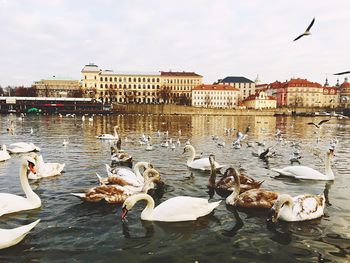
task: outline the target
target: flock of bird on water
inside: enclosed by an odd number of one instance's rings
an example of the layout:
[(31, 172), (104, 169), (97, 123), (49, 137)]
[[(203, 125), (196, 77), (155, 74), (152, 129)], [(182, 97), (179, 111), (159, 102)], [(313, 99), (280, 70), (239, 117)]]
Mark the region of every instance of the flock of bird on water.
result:
[[(221, 201), (210, 202), (206, 199), (188, 196), (177, 196), (169, 199), (156, 206), (152, 196), (156, 193), (155, 189), (161, 189), (164, 185), (159, 172), (151, 163), (143, 161), (133, 164), (133, 157), (121, 148), (122, 139), (118, 133), (118, 126), (114, 126), (114, 134), (99, 134), (96, 139), (111, 141), (111, 165), (106, 165), (107, 178), (97, 174), (97, 185), (82, 193), (70, 193), (82, 200), (88, 202), (98, 202), (102, 201), (112, 204), (121, 204), (122, 210), (121, 214), (122, 220), (138, 201), (144, 200), (148, 203), (141, 214), (141, 220), (171, 222), (192, 221), (209, 214), (220, 205)], [(187, 140), (183, 149), (183, 154), (187, 154), (188, 158), (186, 163), (188, 168), (201, 171), (210, 174), (207, 185), (210, 191), (224, 197), (227, 205), (250, 210), (266, 210), (272, 223), (278, 220), (291, 221), (303, 221), (322, 217), (325, 208), (326, 199), (323, 193), (318, 195), (308, 194), (293, 196), (261, 188), (263, 181), (259, 181), (246, 174), (245, 170), (232, 167), (225, 168), (225, 166), (215, 161), (215, 155), (211, 154), (207, 157), (196, 155), (195, 147)], [(0, 216), (41, 207), (41, 199), (31, 188), (28, 180), (35, 180), (60, 175), (66, 164), (44, 162), (43, 156), (37, 153), (41, 149), (32, 143), (18, 142), (10, 144), (8, 148), (3, 144), (0, 153), (0, 161), (6, 161), (13, 155), (26, 153), (22, 158), (20, 169), (20, 182), (26, 197), (7, 193), (0, 193)], [(307, 166), (300, 165), (300, 153), (296, 150), (290, 160), (292, 165), (282, 168), (270, 168), (281, 176), (292, 177), (296, 179), (311, 180), (334, 180), (334, 174), (331, 168), (331, 162), (334, 155), (337, 140), (333, 139), (326, 153), (324, 174)], [(9, 247), (18, 243), (39, 223), (39, 219), (29, 224), (12, 229), (0, 229), (0, 249)], [(256, 143), (263, 145), (263, 143), (246, 140), (250, 131), (250, 126), (244, 132), (236, 131), (236, 138), (232, 142), (232, 147), (236, 149), (243, 147), (251, 147)], [(272, 157), (276, 154), (273, 150), (275, 146), (283, 141), (281, 130), (277, 129), (275, 134), (276, 145), (252, 152), (253, 155), (265, 160)], [(176, 142), (169, 138), (169, 131), (162, 132), (158, 131), (153, 135), (159, 137), (163, 141), (160, 146), (172, 148), (182, 146), (179, 138)], [(138, 140), (140, 145), (145, 145), (145, 150), (149, 151), (153, 149), (150, 135), (142, 134)], [(315, 123), (311, 122), (307, 123), (319, 130), (328, 119)], [(216, 142), (218, 147), (225, 147), (225, 142), (219, 142), (219, 137), (213, 135), (212, 139)], [(8, 120), (9, 124), (7, 130), (10, 134), (14, 133), (13, 121)], [(230, 136), (234, 129), (225, 129), (223, 134)], [(65, 139), (62, 144), (66, 146), (70, 143)], [(125, 137), (122, 142), (128, 143), (129, 139)], [(180, 138), (182, 130), (178, 130), (178, 134)], [(217, 175), (222, 176), (217, 181)], [(85, 121), (84, 115), (81, 122)], [(22, 121), (24, 116), (19, 117)]]

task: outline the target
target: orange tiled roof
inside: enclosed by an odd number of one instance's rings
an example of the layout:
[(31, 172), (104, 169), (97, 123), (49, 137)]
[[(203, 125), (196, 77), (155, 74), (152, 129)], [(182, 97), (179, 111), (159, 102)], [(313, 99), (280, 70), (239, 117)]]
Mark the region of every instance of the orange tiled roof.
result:
[(197, 86), (191, 90), (213, 90), (234, 91), (238, 91), (240, 90), (234, 87), (229, 85), (217, 84), (218, 85), (212, 84), (204, 84)]
[[(255, 92), (257, 93), (249, 95), (246, 99), (243, 100), (246, 101), (256, 100), (260, 99), (258, 97), (260, 92)], [(267, 96), (267, 100), (275, 100), (277, 99), (272, 96)]]
[(348, 81), (344, 81), (340, 86), (340, 88), (343, 88), (341, 89), (346, 88), (350, 88), (350, 83)]
[(316, 82), (311, 82), (305, 79), (298, 78), (294, 79), (292, 77), (292, 79), (286, 82), (286, 86), (289, 87), (313, 87), (322, 88), (322, 85)]

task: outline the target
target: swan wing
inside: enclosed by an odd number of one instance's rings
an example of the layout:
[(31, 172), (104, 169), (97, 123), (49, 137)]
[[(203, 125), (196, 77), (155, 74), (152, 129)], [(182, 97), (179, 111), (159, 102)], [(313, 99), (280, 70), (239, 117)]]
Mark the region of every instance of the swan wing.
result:
[(214, 208), (218, 206), (220, 202), (208, 203), (208, 199), (200, 198), (183, 196), (179, 196), (167, 200), (159, 205), (155, 208), (152, 214), (153, 220), (158, 221), (176, 222), (177, 221), (190, 221), (195, 220), (199, 217), (204, 216), (210, 213)]
[(40, 219), (37, 220), (27, 225), (22, 226), (12, 229), (0, 229), (0, 249), (6, 248), (15, 245), (21, 241), (22, 241), (25, 236), (40, 222)]
[(298, 179), (306, 179), (321, 180), (325, 178), (325, 175), (312, 168), (305, 166), (287, 166), (287, 167), (280, 169), (272, 168), (271, 170), (275, 171), (281, 174), (281, 175), (294, 177)]
[(0, 216), (6, 214), (12, 213), (24, 210), (27, 210), (34, 209), (33, 205), (25, 198), (21, 196), (15, 195), (14, 194), (0, 193)]
[(296, 221), (310, 220), (311, 219), (317, 218), (323, 215), (323, 211), (325, 206), (325, 198), (322, 194), (321, 196), (317, 195), (300, 195), (293, 198), (294, 201), (293, 214), (295, 217)]
[(206, 170), (210, 170), (211, 168), (209, 160), (209, 158), (201, 158), (187, 163), (188, 167), (192, 168), (193, 169)]

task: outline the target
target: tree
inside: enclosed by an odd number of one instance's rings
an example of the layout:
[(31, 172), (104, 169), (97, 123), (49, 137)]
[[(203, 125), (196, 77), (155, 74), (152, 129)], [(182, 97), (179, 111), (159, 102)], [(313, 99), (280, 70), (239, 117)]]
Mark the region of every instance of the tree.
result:
[(80, 89), (74, 90), (71, 92), (73, 98), (82, 98), (83, 96), (83, 91), (80, 87)]
[(179, 104), (182, 105), (190, 105), (190, 99), (186, 96), (187, 95), (183, 93), (183, 95), (182, 93), (179, 99)]
[(2, 87), (0, 85), (0, 96), (3, 96), (4, 95), (4, 91)]
[(168, 87), (164, 86), (163, 86), (160, 91), (160, 95), (159, 93), (161, 99), (164, 104), (167, 103), (169, 103), (170, 94), (169, 93)]
[(205, 101), (204, 102), (206, 106), (206, 107), (210, 107), (208, 106), (211, 105), (211, 99), (209, 94), (206, 94), (205, 98), (204, 99)]

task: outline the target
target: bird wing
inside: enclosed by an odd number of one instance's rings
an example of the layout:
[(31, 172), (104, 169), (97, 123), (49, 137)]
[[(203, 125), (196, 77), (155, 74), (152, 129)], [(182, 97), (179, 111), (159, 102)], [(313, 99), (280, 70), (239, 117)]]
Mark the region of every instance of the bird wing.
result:
[(329, 121), (329, 119), (324, 119), (326, 120), (322, 120), (317, 124), (320, 125), (324, 123)]
[(309, 31), (310, 31), (310, 30), (313, 25), (315, 21), (315, 19), (314, 17), (310, 24), (306, 30), (306, 32)]
[(300, 35), (296, 38), (292, 41), (295, 41), (299, 39), (305, 35), (303, 34)]
[(339, 75), (350, 74), (350, 71), (344, 71), (346, 72), (342, 72), (333, 74), (334, 75)]
[(316, 124), (312, 122), (308, 122), (307, 124), (309, 125), (313, 125), (317, 127), (319, 125), (316, 125)]

